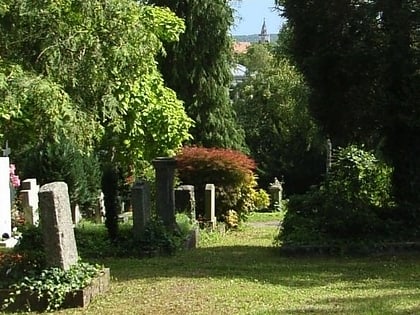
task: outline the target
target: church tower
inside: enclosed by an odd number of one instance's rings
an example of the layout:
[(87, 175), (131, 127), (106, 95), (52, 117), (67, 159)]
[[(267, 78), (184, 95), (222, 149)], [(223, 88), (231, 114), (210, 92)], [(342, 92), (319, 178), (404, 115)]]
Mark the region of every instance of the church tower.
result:
[(259, 43), (269, 43), (270, 41), (270, 36), (267, 30), (265, 19), (264, 18), (263, 24), (261, 29), (261, 33), (259, 35)]

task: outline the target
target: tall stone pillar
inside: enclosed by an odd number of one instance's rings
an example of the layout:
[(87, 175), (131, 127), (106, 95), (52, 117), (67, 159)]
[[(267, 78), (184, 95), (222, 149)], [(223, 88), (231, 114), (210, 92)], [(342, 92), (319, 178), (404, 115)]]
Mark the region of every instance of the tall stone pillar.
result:
[(145, 229), (146, 225), (150, 219), (151, 213), (150, 191), (150, 187), (147, 182), (137, 181), (132, 188), (131, 193), (131, 200), (133, 215), (133, 235), (136, 240), (140, 240), (141, 236)]
[(162, 220), (165, 225), (170, 228), (176, 228), (175, 209), (174, 175), (176, 166), (176, 160), (172, 158), (166, 157), (159, 157), (151, 161), (155, 169), (156, 185), (156, 205), (157, 213)]

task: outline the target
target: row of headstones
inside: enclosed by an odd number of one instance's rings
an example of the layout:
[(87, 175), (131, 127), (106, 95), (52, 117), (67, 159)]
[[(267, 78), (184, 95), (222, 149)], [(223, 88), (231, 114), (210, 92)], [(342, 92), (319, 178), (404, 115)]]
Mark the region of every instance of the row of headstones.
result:
[[(174, 173), (176, 164), (174, 159), (166, 158), (160, 158), (153, 161), (156, 171), (157, 208), (158, 214), (166, 225), (170, 227), (175, 226), (175, 211), (187, 211), (193, 221), (196, 219), (195, 210), (195, 205), (194, 186), (186, 185), (174, 189)], [(137, 182), (132, 189), (132, 203), (134, 224), (133, 229), (141, 233), (149, 220), (151, 211), (150, 194), (150, 189), (147, 183)], [(0, 230), (1, 234), (11, 235), (11, 214), (10, 195), (9, 172), (9, 157), (0, 158), (0, 190), (1, 202), (0, 215), (1, 219)], [(32, 225), (37, 225), (39, 220), (38, 205), (38, 196), (40, 188), (35, 179), (27, 179), (22, 181), (20, 195), (21, 202), (24, 212), (25, 222)], [(205, 219), (214, 227), (216, 223), (215, 210), (215, 188), (213, 184), (207, 184), (205, 190)], [(103, 197), (99, 199), (97, 213), (101, 218), (101, 213), (105, 210), (103, 206)], [(72, 209), (72, 222), (77, 223), (79, 219), (77, 208)]]
[[(152, 161), (156, 172), (156, 210), (158, 215), (162, 220), (165, 226), (176, 229), (176, 212), (186, 212), (194, 222), (196, 219), (194, 186), (184, 185), (174, 189), (174, 176), (176, 165), (176, 161), (171, 158), (158, 158)], [(131, 193), (131, 200), (133, 215), (133, 233), (135, 238), (140, 238), (151, 216), (150, 188), (148, 183), (139, 181), (133, 187)], [(216, 224), (215, 207), (215, 188), (214, 184), (207, 184), (205, 188), (205, 220), (214, 228)]]

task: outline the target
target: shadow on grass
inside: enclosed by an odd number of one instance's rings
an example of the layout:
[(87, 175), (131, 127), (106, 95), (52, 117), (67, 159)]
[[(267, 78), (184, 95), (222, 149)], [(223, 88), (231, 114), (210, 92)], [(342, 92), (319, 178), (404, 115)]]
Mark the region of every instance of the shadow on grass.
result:
[[(337, 298), (332, 298), (320, 299), (305, 307), (280, 308), (268, 313), (260, 313), (266, 315), (273, 314), (309, 314), (307, 313), (316, 314), (372, 314), (391, 315), (420, 314), (420, 306), (418, 306), (418, 302), (419, 296), (409, 295), (411, 294), (398, 293), (400, 294), (388, 294), (371, 297), (359, 297)], [(399, 307), (394, 307), (393, 302), (402, 300), (403, 299), (406, 303), (408, 302), (412, 305), (402, 305)]]
[(321, 287), (333, 283), (346, 282), (348, 288), (362, 284), (368, 286), (379, 286), (383, 288), (395, 289), (400, 288), (415, 289), (420, 287), (420, 255), (408, 255), (393, 257), (345, 258), (321, 257), (281, 257), (275, 248), (252, 246), (231, 246), (227, 247), (217, 247), (201, 248), (181, 253), (175, 256), (136, 260), (138, 259), (108, 259), (102, 263), (111, 268), (111, 272), (116, 281), (124, 281), (133, 279), (148, 278), (176, 277), (185, 278), (220, 278), (241, 279), (297, 288)]

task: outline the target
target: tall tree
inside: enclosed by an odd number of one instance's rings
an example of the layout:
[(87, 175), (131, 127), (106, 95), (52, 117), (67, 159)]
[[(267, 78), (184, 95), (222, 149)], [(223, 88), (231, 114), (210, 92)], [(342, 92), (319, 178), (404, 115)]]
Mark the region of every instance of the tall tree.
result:
[(383, 60), (383, 34), (378, 23), (378, 9), (375, 1), (342, 1), (302, 0), (277, 0), (276, 3), (283, 6), (285, 15), (293, 34), (289, 37), (290, 47), (295, 63), (303, 73), (311, 89), (309, 104), (312, 113), (317, 118), (325, 132), (332, 138), (333, 143), (341, 145), (351, 142), (363, 142), (374, 146), (379, 138), (379, 130), (381, 126), (381, 104), (383, 96), (380, 84)]
[(420, 149), (420, 70), (420, 6), (417, 0), (327, 1), (315, 0), (276, 0), (276, 3), (284, 6), (284, 14), (288, 19), (293, 32), (291, 48), (296, 63), (305, 75), (311, 87), (310, 106), (312, 111), (327, 132), (340, 144), (356, 141), (381, 148), (394, 167), (393, 189), (401, 209), (396, 215), (417, 233), (420, 220)]
[(380, 1), (382, 11), (381, 20), (382, 26), (387, 35), (387, 41), (385, 45), (385, 54), (386, 58), (384, 82), (386, 93), (386, 117), (384, 125), (385, 145), (385, 152), (392, 162), (394, 167), (394, 191), (401, 208), (399, 215), (404, 215), (406, 223), (419, 231), (420, 221), (420, 164), (420, 56), (420, 5), (418, 1), (404, 0), (397, 1), (385, 0)]
[[(3, 0), (0, 4), (0, 37), (0, 57), (10, 64), (0, 63), (0, 93), (6, 96), (0, 100), (0, 114), (7, 110), (8, 104), (14, 104), (13, 116), (2, 115), (0, 129), (3, 134), (17, 142), (16, 147), (29, 139), (44, 141), (51, 137), (50, 132), (54, 127), (65, 132), (83, 136), (103, 143), (102, 148), (122, 164), (134, 166), (143, 159), (149, 160), (157, 155), (169, 154), (178, 148), (184, 140), (188, 139), (188, 129), (191, 123), (175, 93), (164, 85), (163, 79), (157, 68), (155, 58), (162, 47), (162, 41), (176, 41), (184, 28), (183, 22), (167, 9), (151, 7), (129, 0), (118, 1), (114, 0), (68, 1)], [(32, 138), (13, 137), (24, 130), (25, 124), (31, 130)], [(47, 129), (43, 123), (53, 118), (55, 125)], [(41, 134), (34, 131), (37, 127), (41, 127)], [(92, 132), (91, 125), (96, 123), (96, 129)]]
[(254, 159), (257, 161), (260, 183), (265, 188), (276, 177), (280, 178), (284, 176), (286, 189), (289, 194), (302, 192), (319, 180), (320, 175), (324, 170), (323, 148), (319, 131), (308, 111), (308, 96), (309, 90), (303, 77), (289, 61), (285, 59), (275, 60), (269, 46), (265, 44), (254, 44), (241, 59), (245, 66), (251, 69), (246, 79), (236, 87), (235, 108), (246, 133), (246, 142)]
[(192, 129), (193, 142), (200, 145), (243, 149), (244, 145), (243, 133), (236, 121), (236, 117), (229, 96), (229, 90), (232, 80), (231, 70), (233, 55), (231, 38), (228, 32), (233, 23), (233, 12), (227, 0), (150, 0), (147, 2), (162, 6), (168, 7), (180, 17), (185, 20), (186, 30), (180, 37), (179, 42), (165, 45), (165, 55), (160, 62), (160, 68), (169, 87), (176, 91), (179, 98), (184, 101), (188, 115), (195, 121), (195, 125)]

